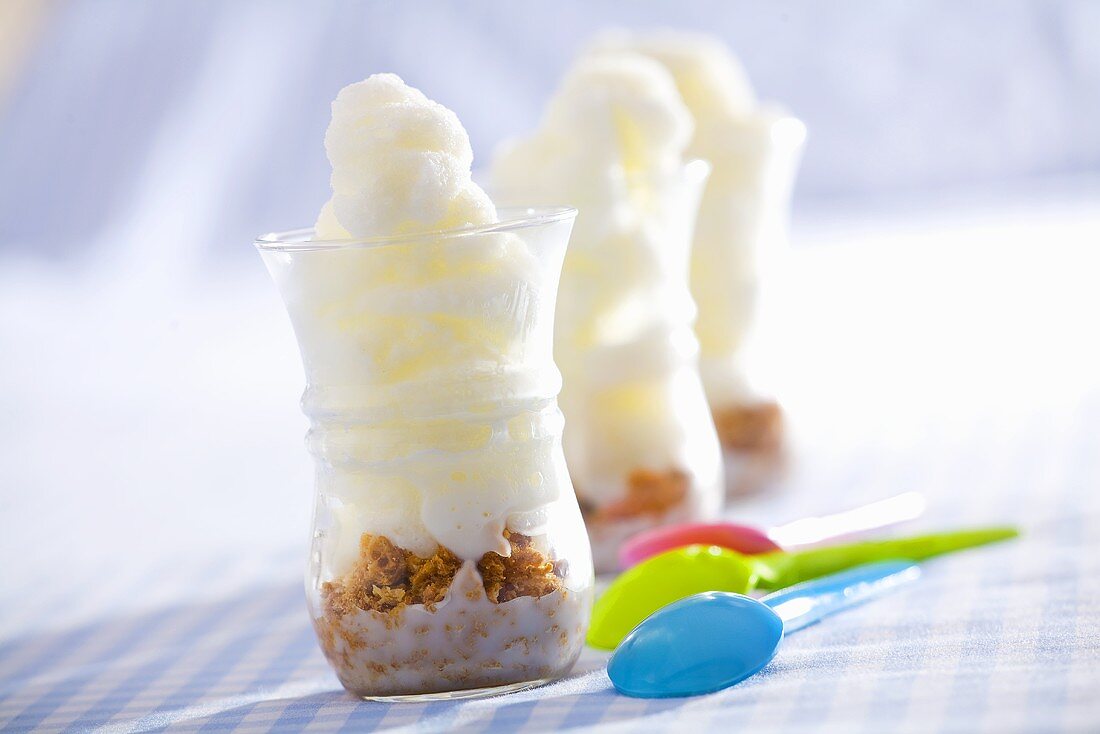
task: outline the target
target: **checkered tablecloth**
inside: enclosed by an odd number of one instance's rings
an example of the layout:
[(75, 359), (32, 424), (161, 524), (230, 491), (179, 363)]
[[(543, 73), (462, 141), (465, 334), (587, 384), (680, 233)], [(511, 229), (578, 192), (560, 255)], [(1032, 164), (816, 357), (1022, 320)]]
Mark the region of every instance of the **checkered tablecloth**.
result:
[[(868, 247), (824, 246), (801, 253), (793, 267), (799, 285), (818, 305), (802, 314), (800, 362), (791, 371), (808, 377), (787, 392), (796, 437), (791, 471), (774, 490), (731, 505), (731, 516), (768, 523), (832, 511), (913, 489), (926, 493), (930, 510), (911, 530), (1016, 521), (1025, 534), (1017, 541), (929, 562), (919, 583), (793, 635), (762, 673), (728, 690), (696, 698), (646, 701), (618, 696), (609, 684), (602, 654), (586, 652), (570, 677), (540, 689), (484, 700), (414, 704), (362, 703), (343, 693), (317, 648), (305, 609), (301, 578), (304, 538), (285, 538), (280, 551), (202, 552), (202, 537), (185, 554), (166, 538), (162, 554), (144, 559), (137, 548), (123, 559), (81, 564), (79, 548), (50, 556), (66, 532), (51, 529), (50, 543), (36, 534), (35, 518), (4, 513), (4, 534), (22, 539), (0, 570), (0, 728), (9, 731), (247, 731), (348, 730), (510, 732), (602, 728), (627, 731), (944, 731), (949, 732), (1100, 731), (1100, 360), (1093, 344), (1100, 297), (1077, 248), (1046, 245), (1041, 262), (1031, 257), (1030, 243), (1006, 249), (998, 238), (967, 231), (949, 257), (907, 259)], [(26, 445), (3, 455), (9, 487), (34, 479), (13, 469), (34, 458)], [(126, 524), (103, 525), (104, 538), (126, 539)], [(1001, 281), (977, 290), (973, 285), (993, 271)], [(3, 398), (14, 412), (22, 406), (14, 391)], [(877, 280), (865, 279), (852, 263), (874, 270)], [(61, 580), (49, 569), (79, 568)], [(78, 536), (79, 516), (64, 520)]]
[[(1096, 499), (1100, 468), (1095, 429), (1100, 425), (1100, 404), (1095, 404), (1070, 427), (1048, 422), (1026, 435), (1006, 435), (981, 458), (942, 452), (921, 470), (921, 479), (938, 476), (967, 497), (963, 522), (991, 516), (1019, 520), (1027, 534), (1019, 542), (927, 564), (925, 578), (907, 589), (792, 636), (763, 673), (725, 692), (697, 698), (647, 701), (617, 696), (607, 679), (602, 654), (586, 653), (569, 678), (541, 689), (487, 700), (420, 704), (363, 703), (344, 695), (320, 654), (305, 612), (300, 580), (250, 586), (229, 562), (210, 564), (180, 582), (238, 589), (203, 604), (183, 604), (5, 641), (0, 649), (0, 722), (5, 730), (196, 731), (291, 731), (305, 728), (404, 731), (528, 731), (604, 726), (669, 732), (813, 727), (814, 731), (1096, 731), (1100, 721), (1100, 512)], [(62, 597), (22, 613), (42, 615), (67, 602)], [(849, 481), (868, 492), (877, 479), (848, 476)], [(281, 558), (292, 578), (298, 564)], [(950, 497), (933, 494), (933, 502), (945, 505)], [(138, 579), (135, 588), (148, 588), (151, 579)], [(772, 504), (795, 504), (793, 497)]]

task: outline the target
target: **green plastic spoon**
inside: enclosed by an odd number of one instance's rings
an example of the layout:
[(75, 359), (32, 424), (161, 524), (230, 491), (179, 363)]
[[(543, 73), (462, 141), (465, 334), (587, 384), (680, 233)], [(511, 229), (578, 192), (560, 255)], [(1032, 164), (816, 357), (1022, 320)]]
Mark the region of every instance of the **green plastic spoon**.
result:
[(694, 594), (710, 591), (723, 591), (747, 594), (755, 589), (774, 590), (867, 563), (889, 560), (918, 560), (1016, 537), (1019, 531), (1011, 527), (993, 527), (931, 534), (895, 539), (875, 540), (789, 552), (779, 551), (753, 556), (747, 556), (717, 546), (695, 545), (669, 551), (650, 558), (618, 576), (595, 603), (587, 639), (589, 645), (602, 649), (614, 649), (633, 628), (652, 613), (668, 604)]

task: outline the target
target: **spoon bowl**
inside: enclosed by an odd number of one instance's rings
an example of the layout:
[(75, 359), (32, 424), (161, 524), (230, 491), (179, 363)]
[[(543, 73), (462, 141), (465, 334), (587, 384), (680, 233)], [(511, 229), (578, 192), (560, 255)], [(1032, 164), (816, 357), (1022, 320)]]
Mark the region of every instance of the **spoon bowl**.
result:
[(657, 610), (685, 597), (703, 592), (718, 591), (746, 594), (758, 585), (758, 569), (745, 557), (715, 546), (695, 545), (653, 557), (621, 574), (597, 600), (593, 608), (587, 640), (589, 645), (602, 649), (614, 649), (639, 622)]
[(919, 492), (909, 492), (838, 513), (816, 517), (808, 517), (768, 529), (732, 522), (687, 523), (662, 526), (637, 534), (625, 542), (620, 551), (619, 565), (624, 570), (662, 552), (694, 544), (715, 545), (748, 555), (803, 548), (893, 526), (917, 518), (925, 509), (925, 499)]
[(791, 587), (758, 600), (737, 593), (706, 592), (689, 596), (658, 610), (630, 632), (609, 661), (608, 674), (615, 688), (625, 695), (644, 698), (658, 698), (700, 695), (729, 687), (757, 673), (773, 658), (785, 634), (801, 630), (836, 612), (858, 605), (920, 577), (920, 569), (910, 562), (885, 562), (870, 564)]
[[(645, 698), (676, 697), (709, 693), (728, 687), (758, 672), (773, 658), (783, 637), (783, 620), (770, 607), (742, 594), (723, 592), (706, 592), (682, 599), (659, 610), (624, 641), (608, 664), (608, 674), (617, 690), (626, 695)], [(684, 631), (693, 629), (699, 633), (686, 635)]]
[(790, 552), (774, 552), (750, 556), (712, 545), (697, 545), (680, 548), (651, 557), (621, 574), (595, 602), (587, 638), (588, 644), (599, 649), (613, 650), (632, 629), (648, 616), (663, 607), (685, 597), (708, 591), (721, 591), (745, 594), (758, 588), (772, 591), (864, 564), (892, 560), (915, 561), (1015, 537), (1018, 531), (1009, 527), (991, 527), (869, 541)]

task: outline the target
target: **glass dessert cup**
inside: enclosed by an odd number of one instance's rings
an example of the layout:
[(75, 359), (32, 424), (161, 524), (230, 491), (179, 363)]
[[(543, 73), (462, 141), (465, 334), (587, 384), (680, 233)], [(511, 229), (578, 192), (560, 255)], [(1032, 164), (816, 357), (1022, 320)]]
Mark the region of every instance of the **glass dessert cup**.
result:
[(323, 651), (346, 689), (358, 697), (410, 700), (488, 695), (537, 685), (567, 674), (582, 649), (593, 589), (592, 556), (561, 446), (563, 420), (556, 399), (562, 381), (552, 358), (553, 317), (560, 269), (576, 210), (547, 208), (501, 212), (501, 221), (483, 227), (358, 241), (317, 242), (308, 230), (265, 236), (256, 243), (286, 305), (301, 349), (307, 383), (301, 406), (312, 424), (306, 440), (316, 466), (316, 497), (307, 581), (308, 607)]
[(555, 356), (566, 379), (559, 402), (566, 417), (565, 451), (590, 537), (597, 573), (617, 570), (619, 546), (634, 533), (663, 524), (713, 518), (719, 513), (723, 495), (721, 453), (698, 369), (698, 343), (692, 330), (695, 308), (689, 288), (690, 251), (696, 211), (709, 168), (705, 161), (693, 161), (663, 171), (628, 172), (609, 186), (607, 179), (570, 187), (570, 191), (494, 191), (494, 196), (512, 199), (569, 195), (580, 211), (565, 261), (555, 329)]
[(691, 268), (691, 287), (700, 311), (695, 326), (701, 347), (700, 370), (721, 443), (727, 451), (743, 454), (777, 455), (785, 444), (783, 415), (778, 403), (762, 389), (758, 361), (770, 292), (786, 242), (790, 196), (806, 132), (802, 122), (777, 110), (765, 108), (733, 128), (709, 137), (722, 140), (721, 149), (711, 153), (712, 173), (703, 195), (695, 232)]

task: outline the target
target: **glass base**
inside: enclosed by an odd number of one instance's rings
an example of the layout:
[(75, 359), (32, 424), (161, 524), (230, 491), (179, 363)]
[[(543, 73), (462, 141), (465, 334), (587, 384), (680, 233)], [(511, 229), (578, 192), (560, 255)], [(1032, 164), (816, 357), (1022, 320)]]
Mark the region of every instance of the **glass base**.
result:
[(475, 699), (502, 695), (536, 688), (552, 682), (554, 677), (496, 686), (430, 693), (387, 696), (370, 696), (362, 695), (358, 697), (365, 701), (373, 701), (391, 703), (420, 703)]

